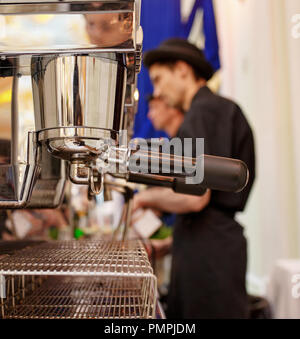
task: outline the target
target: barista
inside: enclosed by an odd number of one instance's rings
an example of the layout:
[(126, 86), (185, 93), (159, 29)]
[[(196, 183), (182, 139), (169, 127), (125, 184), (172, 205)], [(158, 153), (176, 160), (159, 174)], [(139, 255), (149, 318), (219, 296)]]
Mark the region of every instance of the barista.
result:
[(152, 208), (177, 214), (173, 236), (171, 284), (169, 294), (167, 317), (172, 318), (246, 318), (248, 314), (248, 301), (245, 281), (247, 258), (247, 247), (242, 228), (235, 219), (235, 213), (244, 209), (248, 197), (254, 180), (254, 144), (251, 130), (240, 108), (233, 102), (212, 93), (206, 85), (213, 74), (213, 70), (200, 49), (182, 39), (170, 39), (163, 43), (156, 49), (148, 52), (144, 58), (144, 64), (149, 68), (150, 76), (154, 86), (154, 95), (161, 98), (170, 106), (181, 108), (185, 113), (184, 120), (176, 136), (182, 138), (204, 138), (205, 154), (240, 159), (247, 164), (250, 174), (248, 186), (241, 193), (231, 193), (209, 190), (201, 197), (189, 196), (175, 193), (168, 189), (152, 188), (136, 196), (134, 204), (136, 208)]

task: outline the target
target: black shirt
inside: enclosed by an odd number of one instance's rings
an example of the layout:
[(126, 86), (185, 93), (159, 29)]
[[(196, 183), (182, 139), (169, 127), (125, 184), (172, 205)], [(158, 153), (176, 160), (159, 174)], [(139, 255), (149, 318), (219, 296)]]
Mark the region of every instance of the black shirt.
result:
[[(243, 211), (255, 177), (255, 156), (253, 136), (251, 129), (239, 106), (233, 102), (227, 99), (212, 93), (208, 87), (202, 87), (197, 93), (193, 99), (190, 109), (187, 113), (178, 133), (178, 137), (183, 138), (204, 138), (204, 153), (210, 155), (218, 156), (236, 159), (244, 161), (248, 167), (249, 171), (249, 181), (245, 189), (239, 193), (232, 193), (216, 191), (212, 191), (211, 204), (221, 209), (225, 209), (233, 211)], [(195, 157), (195, 148), (193, 154)]]
[(251, 129), (240, 108), (233, 102), (211, 92), (207, 87), (202, 87), (193, 99), (191, 106), (178, 133), (179, 138), (204, 138), (204, 154), (240, 159), (248, 165), (250, 178), (247, 186), (241, 193), (232, 193), (213, 191), (209, 205), (200, 212), (178, 215), (174, 226), (172, 271), (167, 316), (171, 318), (246, 318), (248, 309), (245, 277), (247, 261), (247, 249), (246, 240), (243, 234), (243, 229), (234, 219), (235, 212), (244, 210), (255, 176), (255, 164), (254, 143)]

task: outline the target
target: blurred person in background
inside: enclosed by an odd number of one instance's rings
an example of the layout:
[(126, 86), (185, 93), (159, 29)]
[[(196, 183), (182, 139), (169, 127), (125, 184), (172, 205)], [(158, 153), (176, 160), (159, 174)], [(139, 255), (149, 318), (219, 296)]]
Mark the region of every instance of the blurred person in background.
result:
[[(246, 288), (247, 243), (243, 233), (243, 228), (235, 219), (236, 212), (244, 210), (255, 176), (255, 157), (252, 131), (241, 110), (237, 104), (213, 93), (207, 86), (207, 82), (212, 76), (214, 72), (201, 50), (183, 39), (169, 39), (161, 44), (157, 49), (147, 52), (144, 57), (144, 63), (149, 69), (150, 77), (154, 86), (154, 96), (162, 99), (170, 106), (184, 110), (184, 120), (177, 134), (178, 138), (204, 138), (204, 150), (206, 154), (243, 160), (248, 166), (250, 175), (247, 187), (241, 193), (232, 193), (208, 190), (202, 197), (174, 193), (171, 189), (152, 188), (137, 194), (134, 200), (134, 208), (150, 208), (177, 214), (173, 236), (171, 285), (169, 292), (167, 318), (247, 318), (249, 314), (248, 298)], [(193, 158), (197, 154), (193, 148)]]
[(148, 117), (151, 121), (156, 130), (161, 131), (165, 131), (170, 138), (175, 137), (184, 119), (184, 116), (181, 110), (167, 105), (165, 101), (158, 97), (154, 97), (153, 95), (148, 98), (149, 109), (148, 113)]

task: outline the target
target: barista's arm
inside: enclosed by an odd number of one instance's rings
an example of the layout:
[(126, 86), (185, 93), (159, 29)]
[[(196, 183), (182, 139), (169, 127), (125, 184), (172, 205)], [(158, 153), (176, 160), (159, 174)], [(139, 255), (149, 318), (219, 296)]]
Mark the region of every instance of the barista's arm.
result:
[(150, 208), (159, 210), (165, 212), (180, 214), (195, 212), (199, 212), (207, 206), (210, 200), (211, 193), (209, 189), (203, 196), (195, 196), (175, 193), (173, 190), (166, 188), (150, 188), (135, 195), (134, 200), (133, 209), (135, 210), (139, 208)]

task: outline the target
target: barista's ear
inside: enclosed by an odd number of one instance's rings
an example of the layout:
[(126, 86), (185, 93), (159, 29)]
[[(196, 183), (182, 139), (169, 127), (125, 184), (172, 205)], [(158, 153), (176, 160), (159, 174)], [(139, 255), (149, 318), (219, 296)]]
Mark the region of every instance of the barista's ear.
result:
[(175, 67), (176, 70), (180, 76), (180, 77), (185, 78), (188, 76), (191, 70), (191, 67), (184, 61), (180, 60), (176, 62)]

